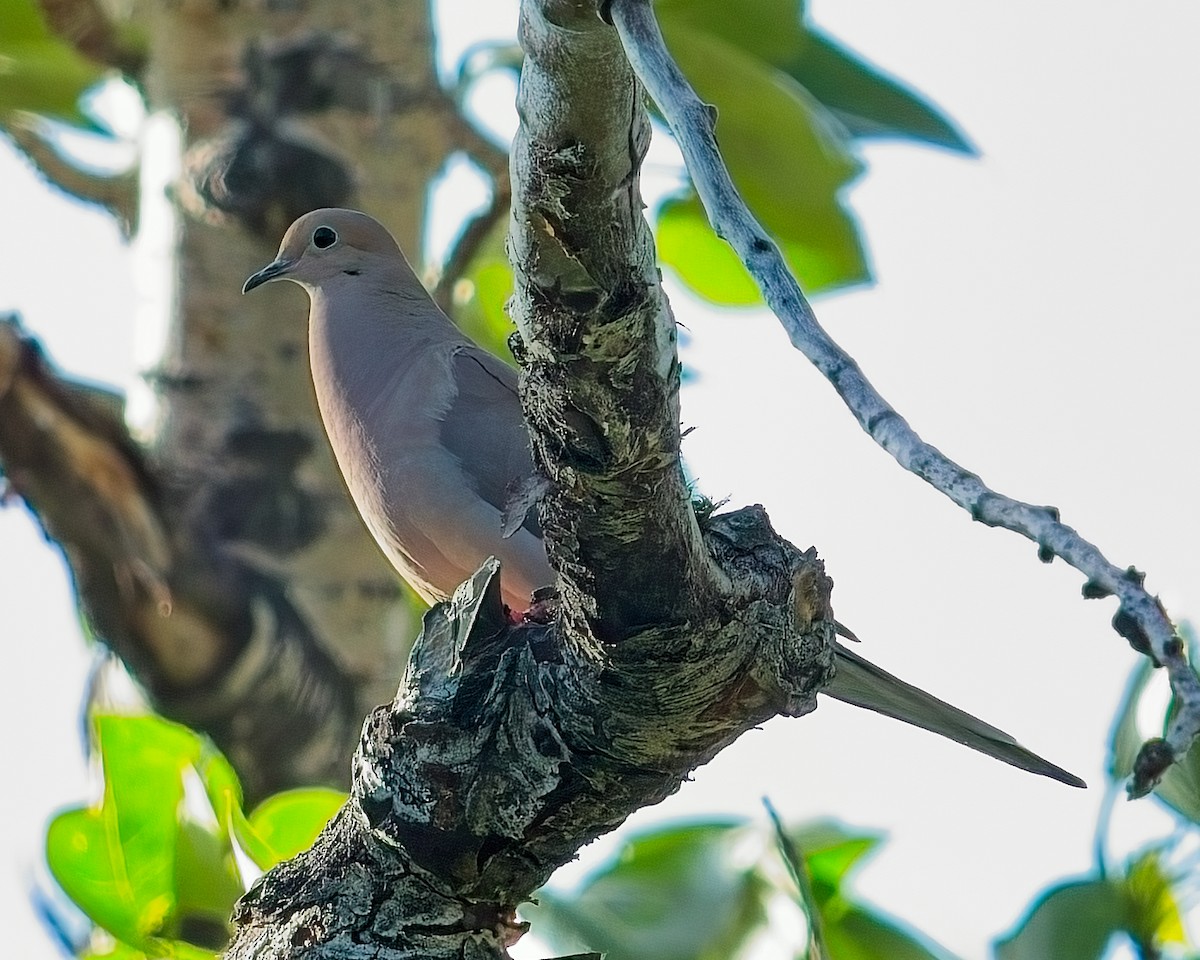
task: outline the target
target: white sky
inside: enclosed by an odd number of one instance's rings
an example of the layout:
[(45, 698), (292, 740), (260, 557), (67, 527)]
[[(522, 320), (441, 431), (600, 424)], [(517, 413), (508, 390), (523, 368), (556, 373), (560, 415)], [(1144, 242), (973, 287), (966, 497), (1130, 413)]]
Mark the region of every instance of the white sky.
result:
[[(811, 5), (817, 23), (943, 105), (984, 153), (979, 161), (897, 144), (869, 148), (871, 171), (850, 196), (867, 236), (879, 282), (875, 288), (820, 300), (817, 313), (887, 397), (923, 435), (1006, 494), (1061, 507), (1064, 517), (1119, 564), (1137, 564), (1177, 618), (1200, 614), (1200, 510), (1193, 492), (1195, 396), (1191, 377), (1199, 340), (1195, 272), (1200, 196), (1189, 107), (1200, 85), (1200, 8), (1191, 2), (908, 0), (819, 0)], [(692, 333), (684, 359), (700, 376), (685, 392), (686, 453), (707, 494), (766, 504), (777, 528), (801, 547), (816, 543), (834, 580), (836, 613), (864, 639), (863, 654), (1000, 726), (1094, 785), (1087, 793), (1028, 776), (949, 743), (832, 701), (801, 721), (776, 720), (724, 753), (670, 800), (633, 818), (639, 826), (667, 817), (723, 812), (757, 815), (767, 793), (786, 818), (833, 817), (890, 834), (884, 849), (858, 874), (858, 890), (966, 958), (980, 958), (1046, 883), (1089, 868), (1111, 716), (1135, 657), (1108, 626), (1112, 603), (1080, 600), (1081, 577), (1061, 564), (1040, 565), (1030, 543), (975, 524), (875, 448), (768, 316), (707, 312), (673, 289), (677, 315)], [(77, 634), (62, 565), (19, 507), (0, 512), (0, 586), (10, 667), (0, 677), (3, 770), (16, 773), (0, 829), (0, 896), (14, 953), (31, 958), (54, 955), (22, 901), (48, 810), (84, 796), (76, 713), (88, 657)], [(61, 367), (95, 379), (122, 382), (131, 378), (133, 283), (112, 223), (42, 187), (11, 152), (1, 151), (0, 196), (11, 217), (0, 237), (0, 310), (19, 309)], [(1118, 853), (1169, 831), (1170, 821), (1146, 803), (1117, 805)], [(478, 22), (482, 4), (446, 2), (445, 20)], [(511, 23), (509, 3), (492, 3), (497, 31)]]

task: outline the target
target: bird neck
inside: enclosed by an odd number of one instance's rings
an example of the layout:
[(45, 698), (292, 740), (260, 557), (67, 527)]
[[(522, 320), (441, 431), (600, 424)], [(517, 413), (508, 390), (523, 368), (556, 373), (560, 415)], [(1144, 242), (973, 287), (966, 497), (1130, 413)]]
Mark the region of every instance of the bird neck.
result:
[(430, 300), (423, 288), (411, 292), (411, 283), (340, 289), (340, 283), (310, 289), (311, 305), (309, 331), (311, 371), (321, 405), (336, 399), (358, 410), (369, 409), (384, 391), (432, 346), (467, 339)]

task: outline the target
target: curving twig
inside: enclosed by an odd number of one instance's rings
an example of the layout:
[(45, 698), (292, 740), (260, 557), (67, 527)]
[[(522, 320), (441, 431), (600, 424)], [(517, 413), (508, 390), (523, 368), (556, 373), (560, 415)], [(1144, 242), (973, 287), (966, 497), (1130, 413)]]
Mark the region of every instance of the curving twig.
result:
[(448, 112), (452, 136), (462, 150), (487, 176), (491, 189), (491, 196), (487, 205), (466, 222), (442, 268), (433, 296), (440, 307), (450, 314), (455, 285), (465, 274), (496, 224), (508, 214), (512, 198), (507, 151), (493, 143), (468, 120), (455, 106), (451, 105)]
[(616, 27), (633, 70), (668, 121), (714, 230), (734, 248), (794, 344), (831, 383), (865, 431), (904, 468), (917, 475), (983, 523), (1018, 532), (1038, 544), (1040, 558), (1048, 563), (1057, 555), (1088, 577), (1082, 592), (1088, 600), (1115, 595), (1120, 603), (1112, 627), (1136, 649), (1166, 668), (1179, 708), (1165, 739), (1153, 739), (1142, 745), (1128, 789), (1132, 798), (1148, 794), (1175, 759), (1181, 759), (1200, 732), (1200, 680), (1187, 662), (1184, 645), (1159, 600), (1144, 589), (1142, 572), (1116, 567), (1093, 545), (1060, 520), (1057, 508), (1020, 502), (991, 490), (981, 479), (920, 438), (904, 418), (879, 395), (855, 361), (821, 327), (779, 249), (742, 200), (727, 171), (714, 137), (715, 112), (697, 96), (666, 48), (649, 0), (613, 0), (601, 4), (601, 14)]
[(39, 173), (48, 183), (81, 201), (100, 205), (115, 217), (124, 236), (129, 238), (136, 231), (139, 211), (138, 204), (139, 169), (137, 165), (116, 174), (95, 173), (81, 168), (62, 155), (41, 131), (36, 122), (19, 122), (9, 125), (6, 132)]

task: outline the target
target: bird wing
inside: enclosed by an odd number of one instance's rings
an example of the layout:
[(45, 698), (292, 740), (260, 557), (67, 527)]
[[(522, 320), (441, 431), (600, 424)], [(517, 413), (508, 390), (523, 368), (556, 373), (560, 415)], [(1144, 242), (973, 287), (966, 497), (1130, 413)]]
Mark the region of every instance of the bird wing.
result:
[[(517, 373), (510, 366), (477, 346), (465, 344), (454, 352), (450, 360), (453, 378), (457, 388), (456, 394), (442, 416), (440, 438), (447, 450), (456, 457), (472, 480), (479, 495), (503, 515), (515, 495), (531, 478), (534, 470), (528, 437), (517, 394)], [(536, 512), (530, 509), (520, 525), (536, 537), (542, 536)]]
[(1076, 787), (1086, 787), (1084, 781), (1023, 747), (1007, 733), (903, 681), (836, 642), (837, 670), (834, 679), (823, 692), (835, 698), (928, 730), (1014, 766)]

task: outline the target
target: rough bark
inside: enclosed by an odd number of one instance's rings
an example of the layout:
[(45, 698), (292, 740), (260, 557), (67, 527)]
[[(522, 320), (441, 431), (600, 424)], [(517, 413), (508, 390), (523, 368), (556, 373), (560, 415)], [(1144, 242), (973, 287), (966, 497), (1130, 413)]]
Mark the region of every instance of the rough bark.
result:
[(397, 699), (368, 719), (356, 758), (352, 798), (310, 850), (266, 875), (241, 903), (231, 957), (496, 958), (521, 934), (515, 908), (586, 842), (620, 824), (632, 811), (672, 794), (688, 774), (748, 729), (776, 714), (806, 714), (830, 672), (835, 625), (829, 603), (831, 584), (813, 550), (803, 553), (774, 535), (760, 506), (697, 522), (680, 472), (675, 327), (659, 286), (638, 189), (638, 170), (649, 130), (641, 92), (621, 53), (618, 38), (587, 3), (530, 0), (524, 4), (520, 35), (527, 54), (521, 89), (522, 128), (514, 146), (512, 253), (519, 277), (514, 307), (523, 396), (540, 468), (550, 480), (542, 505), (543, 525), (563, 589), (553, 623), (511, 625), (501, 611), (496, 561), (489, 561), (452, 599), (429, 612)]

